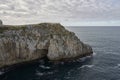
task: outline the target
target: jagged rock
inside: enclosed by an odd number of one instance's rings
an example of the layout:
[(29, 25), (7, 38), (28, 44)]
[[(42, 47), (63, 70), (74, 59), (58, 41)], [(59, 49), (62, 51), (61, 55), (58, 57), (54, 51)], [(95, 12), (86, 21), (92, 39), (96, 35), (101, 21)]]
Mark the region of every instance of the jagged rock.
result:
[(0, 21), (0, 25), (2, 25), (3, 24), (1, 19)]
[(80, 41), (74, 33), (67, 30), (61, 25), (57, 23), (43, 23), (39, 24), (33, 25), (13, 26), (8, 26), (0, 27), (0, 67), (7, 66), (5, 65), (10, 65), (23, 62), (30, 61), (43, 58), (44, 57), (46, 57), (50, 60), (54, 61), (74, 59), (74, 58), (88, 56), (86, 55), (90, 55), (93, 53), (92, 48), (88, 45), (87, 45)]

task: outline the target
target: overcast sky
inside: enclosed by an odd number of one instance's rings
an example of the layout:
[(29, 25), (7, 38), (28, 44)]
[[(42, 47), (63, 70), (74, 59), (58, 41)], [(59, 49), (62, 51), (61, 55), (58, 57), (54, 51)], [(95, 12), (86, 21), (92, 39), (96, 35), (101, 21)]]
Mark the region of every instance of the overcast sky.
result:
[(120, 0), (0, 0), (0, 19), (3, 20), (4, 24), (27, 24), (32, 23), (49, 22), (60, 22), (65, 25), (86, 25), (94, 25), (98, 26), (105, 25), (120, 25)]

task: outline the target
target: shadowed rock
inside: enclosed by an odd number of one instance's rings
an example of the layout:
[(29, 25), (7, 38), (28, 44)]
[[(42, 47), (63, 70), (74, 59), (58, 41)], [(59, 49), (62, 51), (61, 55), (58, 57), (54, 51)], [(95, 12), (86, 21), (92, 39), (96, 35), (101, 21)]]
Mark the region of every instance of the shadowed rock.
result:
[(0, 26), (3, 25), (2, 20), (0, 20)]
[(78, 58), (90, 55), (93, 53), (92, 48), (88, 45), (87, 45), (80, 41), (76, 35), (74, 33), (67, 30), (61, 25), (57, 23), (42, 23), (40, 24), (31, 25), (15, 26), (8, 26), (4, 25), (3, 27), (0, 27), (0, 67), (7, 66), (5, 65), (10, 65), (23, 62), (30, 61), (43, 58), (43, 57), (47, 57), (49, 60), (54, 61), (66, 60)]

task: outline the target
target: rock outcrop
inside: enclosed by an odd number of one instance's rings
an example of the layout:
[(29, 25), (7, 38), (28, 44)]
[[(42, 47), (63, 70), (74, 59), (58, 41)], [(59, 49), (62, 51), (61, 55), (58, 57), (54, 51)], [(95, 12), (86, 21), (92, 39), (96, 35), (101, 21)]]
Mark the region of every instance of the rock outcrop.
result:
[(57, 23), (43, 23), (39, 24), (32, 25), (14, 26), (7, 26), (3, 25), (3, 27), (0, 27), (0, 67), (7, 66), (5, 65), (10, 65), (23, 62), (30, 61), (43, 58), (43, 57), (47, 57), (49, 60), (54, 61), (74, 59), (74, 58), (88, 56), (86, 55), (90, 55), (93, 53), (92, 48), (88, 45), (85, 44), (79, 40), (75, 34), (76, 33), (71, 32), (67, 30), (61, 25)]
[(0, 20), (0, 26), (3, 25), (2, 20)]

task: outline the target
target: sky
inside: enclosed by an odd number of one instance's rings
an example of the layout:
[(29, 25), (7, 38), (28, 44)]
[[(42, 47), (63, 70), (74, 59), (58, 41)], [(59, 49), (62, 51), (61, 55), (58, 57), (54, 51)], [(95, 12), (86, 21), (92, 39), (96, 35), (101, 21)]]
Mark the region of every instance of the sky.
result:
[(120, 0), (0, 0), (0, 18), (3, 22), (4, 24), (13, 25), (31, 24), (34, 24), (44, 22), (55, 22), (60, 23), (66, 26), (120, 26)]

